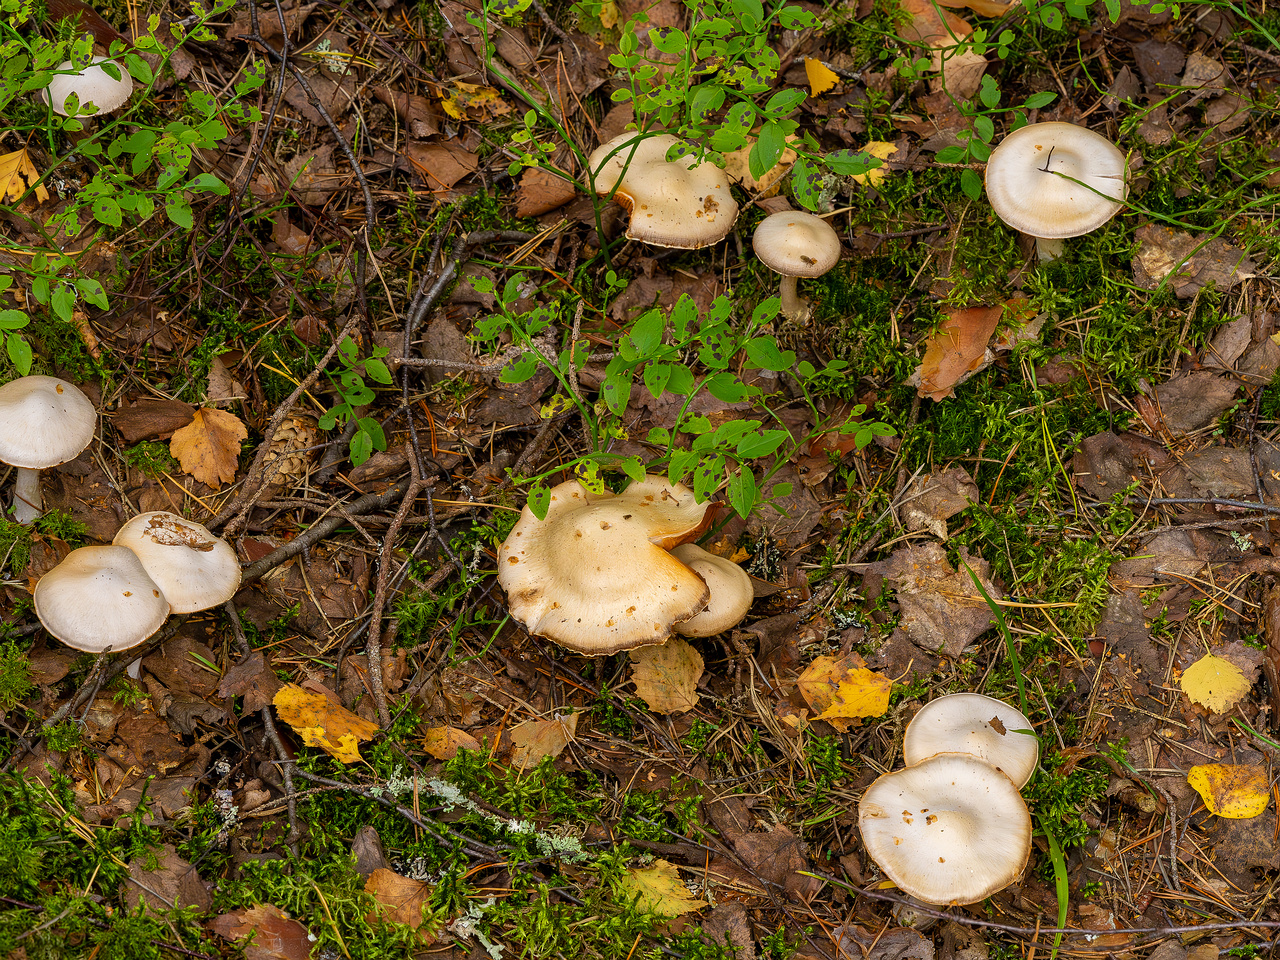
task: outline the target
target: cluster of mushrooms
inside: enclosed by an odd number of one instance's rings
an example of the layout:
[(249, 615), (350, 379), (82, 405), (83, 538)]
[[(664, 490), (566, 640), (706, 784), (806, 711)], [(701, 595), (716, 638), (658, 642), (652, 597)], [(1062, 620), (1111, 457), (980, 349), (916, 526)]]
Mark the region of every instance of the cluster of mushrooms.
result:
[[(1042, 262), (1062, 256), (1062, 239), (1084, 235), (1102, 226), (1122, 208), (1127, 195), (1128, 168), (1125, 156), (1111, 141), (1080, 125), (1059, 122), (1028, 124), (1008, 136), (993, 150), (986, 166), (985, 186), (995, 214), (1006, 224), (1036, 239), (1038, 257)], [(630, 213), (626, 237), (656, 246), (690, 250), (718, 242), (730, 233), (739, 211), (724, 170), (689, 153), (669, 161), (666, 154), (682, 142), (670, 134), (644, 136), (628, 131), (603, 143), (588, 159), (596, 193), (615, 197)], [(797, 280), (822, 276), (839, 261), (841, 239), (824, 218), (790, 209), (767, 216), (757, 227), (751, 244), (759, 260), (780, 276), (781, 314), (802, 323), (809, 315), (809, 304), (797, 294)]]
[(1011, 705), (979, 694), (965, 693), (939, 697), (921, 709), (906, 728), (903, 749), (905, 768), (879, 777), (864, 793), (858, 812), (859, 826), (867, 852), (885, 874), (908, 896), (925, 903), (939, 905), (976, 903), (1009, 885), (1021, 875), (1031, 850), (1031, 817), (1019, 792), (1033, 774), (1039, 760), (1039, 744), (1028, 719)]
[[(231, 598), (240, 585), (241, 569), (233, 548), (200, 524), (164, 511), (140, 514), (121, 527), (110, 546), (83, 547), (73, 551), (37, 582), (33, 599), (38, 618), (52, 635), (74, 649), (100, 654), (134, 647), (156, 632), (171, 613), (190, 613), (216, 606)], [(30, 524), (40, 515), (42, 504), (39, 471), (74, 459), (88, 446), (95, 432), (96, 412), (92, 404), (76, 386), (51, 376), (26, 376), (0, 386), (0, 462), (16, 467), (13, 514), (18, 523)]]
[(532, 633), (589, 656), (602, 656), (666, 641), (673, 633), (691, 637), (712, 636), (731, 628), (744, 618), (754, 597), (750, 577), (737, 565), (689, 543), (705, 529), (710, 503), (698, 504), (691, 489), (650, 474), (618, 494), (590, 492), (575, 480), (552, 487), (546, 518), (538, 521), (527, 505), (498, 552), (498, 581), (507, 594), (509, 613)]

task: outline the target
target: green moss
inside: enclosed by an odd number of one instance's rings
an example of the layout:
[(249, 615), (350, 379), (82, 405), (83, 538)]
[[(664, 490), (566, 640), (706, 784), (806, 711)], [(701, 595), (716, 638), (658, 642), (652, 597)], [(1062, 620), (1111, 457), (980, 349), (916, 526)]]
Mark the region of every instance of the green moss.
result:
[(122, 457), (126, 463), (136, 468), (149, 477), (158, 478), (167, 473), (172, 474), (178, 470), (178, 462), (170, 454), (168, 444), (156, 441), (143, 441), (122, 451)]

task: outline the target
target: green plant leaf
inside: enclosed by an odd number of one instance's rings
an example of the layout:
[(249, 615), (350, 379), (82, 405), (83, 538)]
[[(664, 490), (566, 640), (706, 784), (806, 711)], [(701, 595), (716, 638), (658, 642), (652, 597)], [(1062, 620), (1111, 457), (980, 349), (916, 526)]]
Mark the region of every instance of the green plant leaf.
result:
[(771, 455), (790, 437), (789, 432), (778, 429), (771, 429), (748, 435), (742, 438), (737, 445), (736, 452), (739, 457), (745, 459), (752, 459)]
[(0, 329), (7, 330), (16, 330), (25, 327), (29, 322), (30, 318), (25, 312), (14, 309), (0, 310)]
[(748, 167), (752, 176), (759, 179), (777, 164), (787, 146), (785, 132), (777, 120), (768, 120), (761, 127), (757, 141), (753, 146), (748, 156)]
[(758, 501), (758, 494), (757, 485), (752, 471), (744, 466), (736, 473), (730, 477), (727, 487), (727, 493), (728, 501), (738, 515), (744, 519), (748, 518)]
[(796, 354), (792, 351), (781, 351), (775, 339), (770, 336), (762, 336), (753, 338), (747, 341), (744, 346), (750, 365), (754, 367), (777, 372), (789, 369), (796, 362)]
[(978, 200), (982, 197), (983, 185), (982, 178), (973, 170), (969, 169), (964, 169), (961, 174), (961, 189), (967, 196), (974, 200)]
[(1048, 105), (1056, 99), (1058, 94), (1052, 91), (1043, 91), (1034, 94), (1028, 97), (1024, 105), (1025, 109), (1037, 109)]
[(719, 455), (701, 460), (693, 472), (693, 486), (696, 500), (701, 503), (711, 498), (714, 494), (724, 473), (725, 463), (724, 457)]
[(166, 202), (166, 214), (172, 223), (184, 229), (188, 230), (193, 227), (194, 219), (191, 206), (183, 199), (179, 197), (173, 197)]
[(76, 294), (73, 287), (65, 283), (60, 283), (51, 291), (50, 304), (55, 314), (61, 319), (68, 323), (72, 322)]
[(671, 368), (667, 364), (659, 363), (650, 363), (643, 368), (643, 379), (646, 387), (655, 399), (661, 396), (671, 375)]
[(545, 520), (550, 504), (550, 488), (542, 482), (538, 482), (530, 489), (527, 499), (527, 505), (531, 513), (539, 520)]
[(726, 403), (736, 403), (746, 399), (748, 395), (748, 388), (731, 373), (726, 371), (714, 375), (706, 380), (704, 386), (713, 397)]
[(6, 338), (6, 351), (14, 367), (21, 376), (29, 375), (31, 369), (33, 356), (31, 347), (21, 335), (16, 333), (9, 333)]

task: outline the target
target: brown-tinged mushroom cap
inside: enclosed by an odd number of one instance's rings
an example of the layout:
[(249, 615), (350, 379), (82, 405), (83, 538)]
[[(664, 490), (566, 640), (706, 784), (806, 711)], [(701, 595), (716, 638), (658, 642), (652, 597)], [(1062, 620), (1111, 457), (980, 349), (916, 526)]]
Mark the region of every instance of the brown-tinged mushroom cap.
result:
[[(77, 115), (86, 115), (85, 105), (91, 103), (96, 107), (99, 114), (111, 113), (125, 104), (133, 90), (133, 81), (127, 70), (121, 65), (104, 56), (94, 56), (88, 65), (78, 70), (74, 62), (66, 61), (58, 68), (60, 72), (54, 76), (42, 95), (56, 114), (70, 116), (66, 106), (67, 99), (73, 94), (77, 97), (79, 108)], [(120, 79), (116, 80), (103, 69), (103, 63), (110, 63), (119, 73)]]
[(1005, 702), (974, 693), (959, 693), (938, 698), (923, 707), (909, 723), (904, 736), (903, 759), (907, 765), (916, 764), (938, 753), (965, 753), (976, 757), (1001, 770), (1020, 790), (1031, 777), (1038, 763), (1039, 743), (1034, 733), (1020, 732), (1033, 730), (1030, 721), (1018, 710)]
[(53, 377), (33, 375), (15, 379), (0, 387), (0, 461), (19, 468), (15, 483), (14, 517), (19, 523), (28, 524), (39, 516), (42, 503), (38, 471), (74, 459), (92, 440), (96, 423), (96, 412), (91, 402), (74, 385)]
[(50, 634), (75, 649), (98, 654), (126, 649), (140, 643), (160, 628), (169, 613), (169, 604), (158, 586), (148, 575), (138, 557), (127, 548), (114, 546), (94, 546), (75, 549), (59, 564), (39, 579), (34, 592), (34, 604), (38, 617)]
[(864, 793), (858, 812), (860, 832), (869, 855), (904, 893), (929, 904), (968, 904), (984, 899), (1013, 882), (1024, 870), (1031, 848), (1031, 818), (1017, 789), (1006, 775), (974, 757), (963, 754), (939, 754), (924, 761), (878, 778)]
[(507, 591), (510, 613), (531, 632), (586, 655), (605, 655), (667, 640), (674, 624), (688, 619), (705, 608), (709, 592), (704, 580), (670, 554), (669, 549), (699, 530), (710, 504), (697, 504), (691, 490), (651, 475), (618, 494), (593, 495), (575, 480), (553, 487), (546, 519), (539, 521), (527, 507), (498, 552), (498, 582)]
[(808, 314), (808, 305), (797, 293), (797, 278), (812, 278), (824, 275), (838, 262), (841, 250), (840, 237), (825, 219), (804, 212), (789, 210), (772, 214), (759, 223), (753, 236), (753, 248), (760, 261), (783, 278), (780, 287), (781, 313), (795, 320), (803, 320)]
[(127, 547), (137, 555), (151, 578), (158, 584), (174, 613), (190, 613), (222, 604), (234, 595), (240, 584), (241, 569), (233, 548), (200, 524), (163, 511), (140, 514), (121, 527), (113, 541), (114, 546)]
[(639, 134), (628, 131), (597, 147), (588, 160), (598, 194), (604, 195), (617, 188), (614, 197), (631, 213), (626, 237), (657, 246), (682, 249), (694, 249), (713, 244), (728, 235), (738, 215), (738, 206), (730, 191), (729, 179), (723, 170), (709, 161), (698, 162), (691, 154), (670, 162), (665, 158), (668, 150), (682, 141), (668, 133), (641, 138)]
[(705, 580), (711, 593), (706, 608), (690, 619), (675, 625), (675, 633), (687, 637), (706, 637), (721, 633), (740, 623), (749, 610), (754, 598), (754, 589), (749, 575), (737, 564), (708, 552), (690, 542), (673, 547), (671, 553)]
[[(1062, 122), (1029, 124), (1011, 133), (993, 150), (986, 164), (985, 185), (993, 210), (1006, 225), (1033, 237), (1050, 240), (1080, 236), (1101, 227), (1121, 209), (1127, 194), (1127, 162), (1123, 152), (1104, 137), (1080, 125)], [(1056, 252), (1047, 257), (1041, 249), (1041, 259), (1052, 259)]]

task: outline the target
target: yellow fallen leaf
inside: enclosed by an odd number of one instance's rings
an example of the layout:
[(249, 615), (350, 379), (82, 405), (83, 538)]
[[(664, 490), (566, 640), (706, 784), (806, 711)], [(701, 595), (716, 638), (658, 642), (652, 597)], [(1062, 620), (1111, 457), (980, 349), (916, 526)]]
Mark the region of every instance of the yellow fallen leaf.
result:
[(632, 676), (638, 695), (654, 712), (668, 714), (694, 709), (698, 701), (697, 684), (704, 670), (704, 661), (700, 654), (681, 637), (673, 636), (665, 644), (640, 648), (629, 653), (633, 664)]
[(840, 730), (848, 730), (852, 720), (882, 715), (888, 708), (888, 699), (891, 680), (866, 669), (864, 660), (855, 653), (839, 658), (819, 656), (810, 664), (797, 680), (798, 689), (817, 716)]
[(461, 82), (456, 82), (447, 96), (443, 96), (441, 106), (449, 116), (459, 120), (469, 119), (478, 121), (511, 113), (512, 107), (503, 100), (499, 91), (491, 87)]
[(632, 898), (639, 896), (638, 906), (660, 916), (669, 918), (698, 910), (707, 905), (705, 901), (695, 898), (680, 878), (676, 866), (664, 860), (655, 860), (651, 866), (642, 868), (632, 868), (621, 879), (619, 886), (622, 892)]
[(428, 728), (423, 739), (423, 747), (427, 753), (439, 760), (450, 760), (455, 758), (459, 750), (464, 749), (478, 752), (481, 744), (469, 734), (461, 730), (446, 726)]
[[(776, 165), (757, 180), (750, 172), (749, 157), (757, 138), (748, 135), (746, 145), (738, 150), (724, 154), (726, 175), (739, 182), (744, 189), (763, 198), (769, 197), (778, 193), (782, 180), (797, 158), (796, 152), (789, 146), (785, 148)], [(795, 142), (799, 139), (795, 134), (787, 137), (788, 144)]]
[[(891, 142), (870, 141), (863, 147), (861, 152), (881, 160), (886, 160), (898, 151), (897, 145)], [(851, 175), (851, 179), (859, 183), (877, 186), (883, 181), (888, 172), (886, 167), (881, 166), (861, 174)]]
[(617, 24), (619, 17), (619, 11), (615, 0), (606, 0), (601, 4), (598, 15), (601, 25), (606, 29), (611, 29)]
[(1267, 807), (1270, 795), (1270, 787), (1265, 768), (1261, 766), (1222, 764), (1209, 764), (1192, 767), (1188, 774), (1188, 783), (1199, 793), (1210, 812), (1227, 819), (1248, 819), (1260, 815)]
[(197, 409), (191, 423), (173, 432), (169, 451), (179, 462), (184, 472), (211, 487), (216, 488), (235, 479), (240, 451), (240, 442), (247, 438), (248, 430), (234, 414), (211, 407)]
[(42, 203), (49, 199), (49, 194), (46, 188), (39, 183), (40, 175), (25, 148), (9, 153), (0, 155), (0, 198), (17, 203), (34, 183), (36, 200)]
[(823, 94), (840, 81), (841, 77), (816, 58), (805, 58), (805, 69), (807, 78), (811, 88), (811, 96), (817, 96)]
[(513, 747), (511, 757), (512, 764), (522, 771), (533, 767), (546, 757), (556, 758), (575, 737), (578, 718), (576, 714), (561, 714), (549, 719), (536, 719), (523, 722), (509, 729), (509, 736)]
[(1183, 690), (1193, 702), (1204, 706), (1214, 713), (1223, 713), (1232, 707), (1250, 691), (1251, 685), (1237, 666), (1227, 660), (1208, 654), (1183, 672), (1180, 683)]
[(344, 764), (360, 761), (358, 743), (371, 739), (379, 729), (377, 725), (335, 704), (322, 694), (308, 691), (295, 684), (286, 684), (276, 693), (273, 702), (281, 719), (294, 729), (308, 746), (319, 747)]

